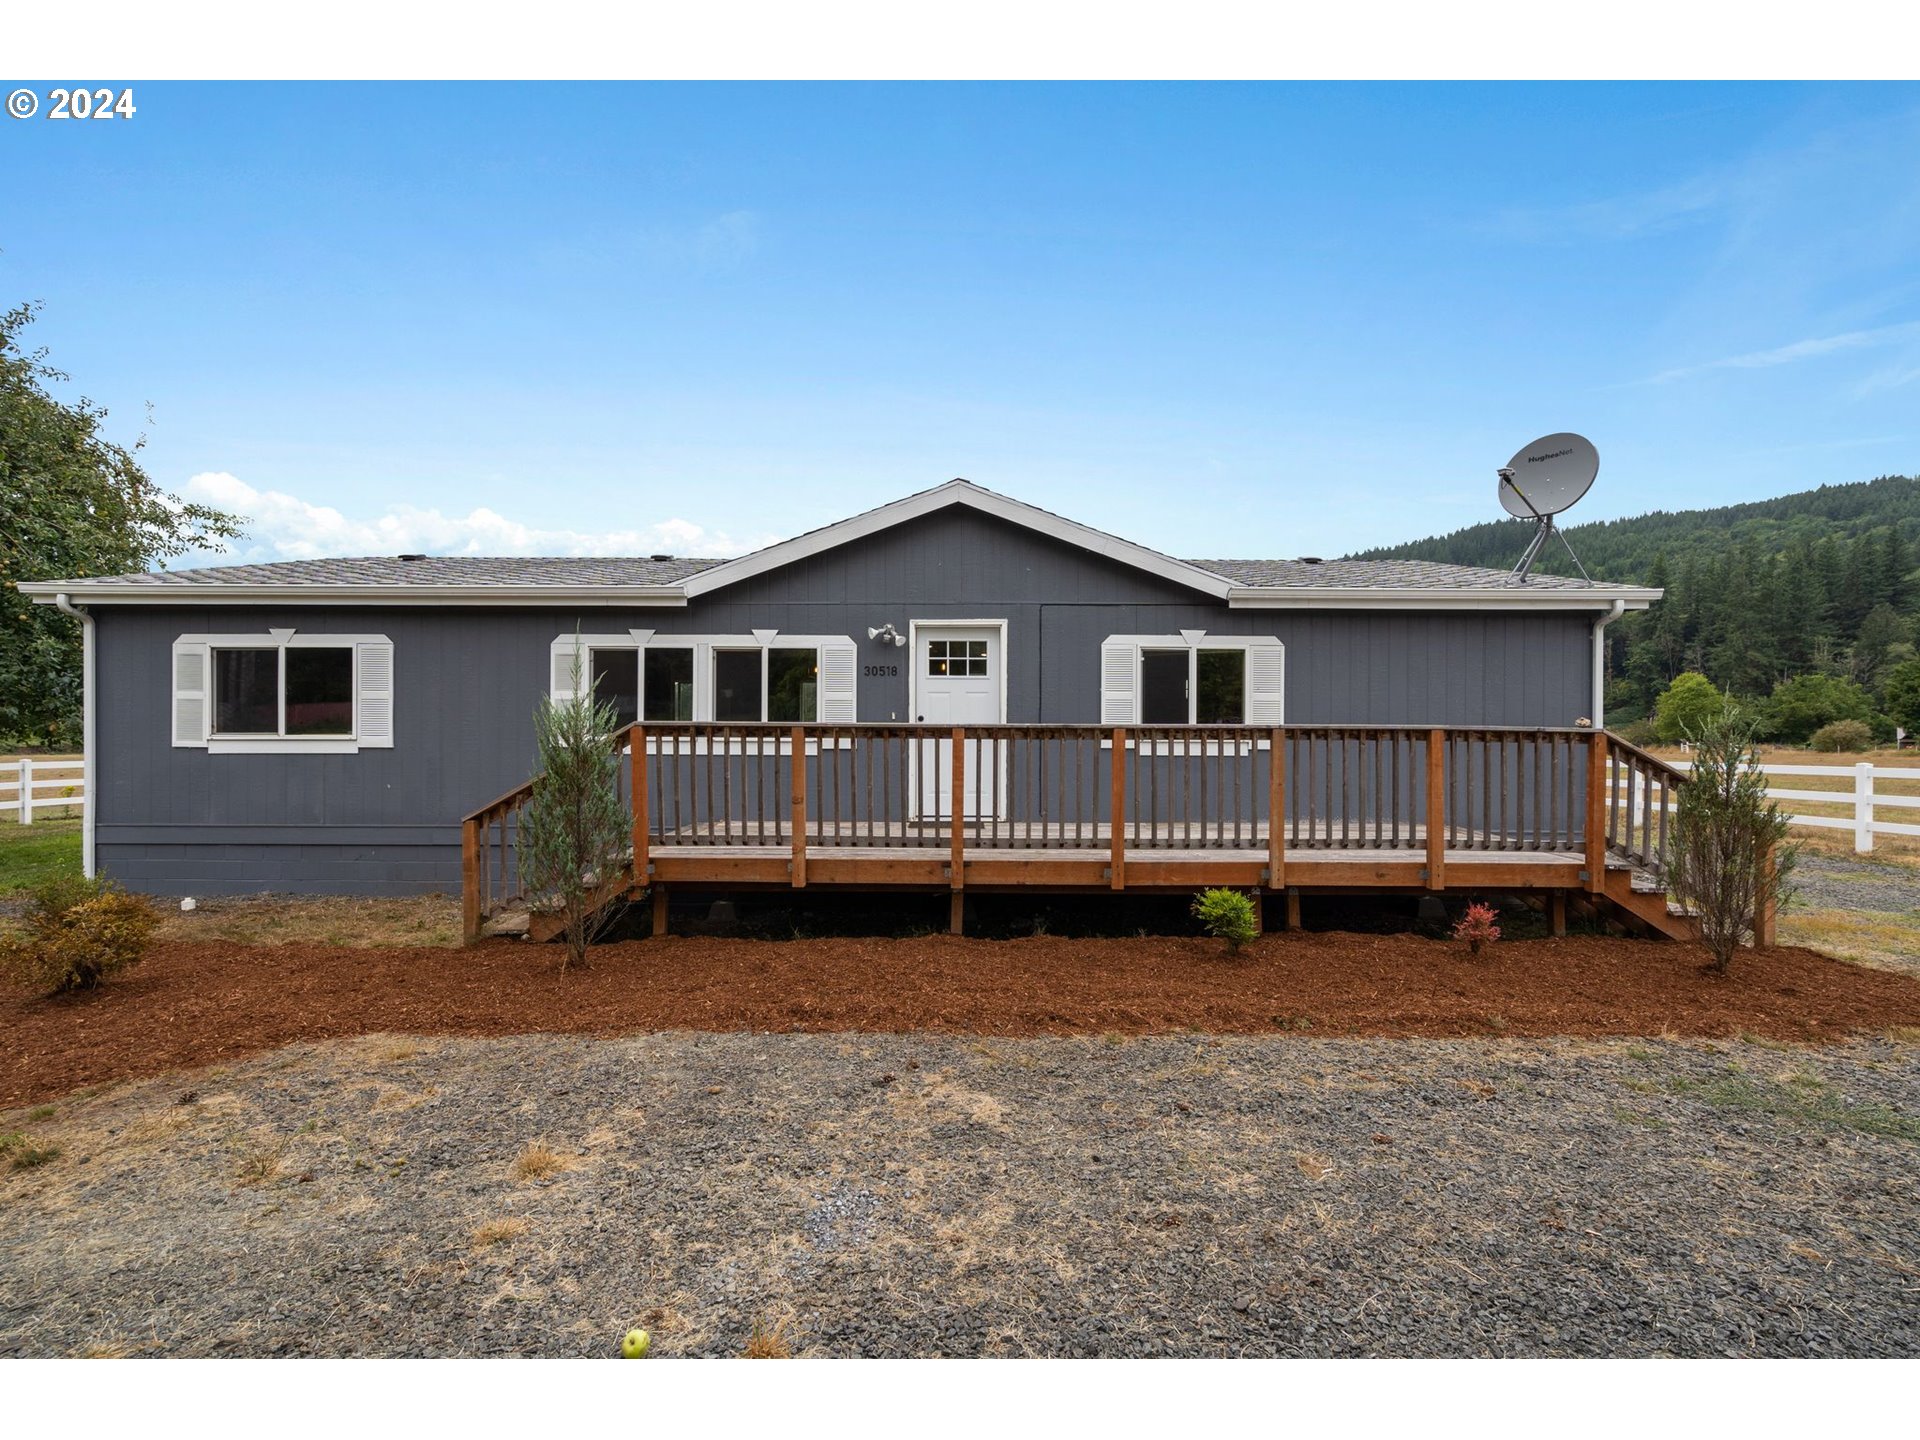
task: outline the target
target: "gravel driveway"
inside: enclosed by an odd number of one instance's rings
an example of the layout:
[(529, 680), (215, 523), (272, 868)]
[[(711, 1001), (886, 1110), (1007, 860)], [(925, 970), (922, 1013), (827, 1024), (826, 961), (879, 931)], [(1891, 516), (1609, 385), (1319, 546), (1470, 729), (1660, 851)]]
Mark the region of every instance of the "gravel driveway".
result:
[[(625, 1039), (367, 1040), (292, 1047), (223, 1071), (139, 1084), (0, 1121), (59, 1156), (0, 1176), (0, 1354), (608, 1354), (628, 1325), (650, 1326), (657, 1356), (738, 1354), (757, 1320), (805, 1354), (1294, 1355), (1916, 1355), (1920, 1344), (1920, 1045), (1887, 1039), (1813, 1051), (1747, 1044), (1158, 1038), (1120, 1040), (673, 1033)], [(517, 1178), (515, 1159), (539, 1141), (567, 1167), (542, 1179)]]
[(1920, 870), (1909, 864), (1829, 855), (1809, 850), (1803, 852), (1793, 872), (1794, 905), (1811, 909), (1846, 909), (1910, 915), (1920, 911)]

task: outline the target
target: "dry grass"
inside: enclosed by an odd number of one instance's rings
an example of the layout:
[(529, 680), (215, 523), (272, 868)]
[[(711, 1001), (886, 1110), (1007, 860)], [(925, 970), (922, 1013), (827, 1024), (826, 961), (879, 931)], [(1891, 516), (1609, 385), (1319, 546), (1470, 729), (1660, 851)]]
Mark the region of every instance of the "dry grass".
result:
[(527, 1145), (516, 1158), (512, 1166), (513, 1177), (520, 1181), (536, 1181), (551, 1178), (576, 1167), (577, 1160), (556, 1150), (542, 1142), (534, 1142)]
[(36, 1168), (58, 1158), (62, 1152), (60, 1145), (38, 1144), (24, 1134), (14, 1132), (0, 1135), (0, 1158), (4, 1158), (12, 1170), (21, 1171)]
[(508, 1243), (524, 1235), (530, 1227), (525, 1219), (518, 1217), (504, 1217), (484, 1222), (475, 1227), (470, 1236), (470, 1243), (474, 1249), (486, 1249)]
[(236, 1169), (236, 1180), (243, 1187), (258, 1187), (270, 1184), (280, 1176), (286, 1149), (285, 1141), (243, 1153)]
[(786, 1333), (790, 1317), (782, 1316), (769, 1327), (759, 1316), (753, 1320), (751, 1332), (746, 1346), (742, 1353), (742, 1358), (758, 1359), (767, 1358), (791, 1358), (792, 1352)]
[(462, 940), (458, 897), (432, 896), (388, 898), (325, 896), (216, 897), (197, 901), (197, 908), (189, 913), (163, 906), (164, 919), (156, 937), (159, 941), (194, 943), (221, 941), (244, 945), (325, 944), (356, 948), (411, 946), (458, 948)]
[(1316, 1182), (1321, 1181), (1332, 1172), (1333, 1166), (1329, 1160), (1316, 1154), (1302, 1153), (1294, 1157), (1296, 1166), (1308, 1180)]
[(1805, 910), (1790, 908), (1782, 912), (1779, 922), (1779, 938), (1782, 943), (1803, 946), (1838, 958), (1920, 977), (1920, 918), (1884, 912), (1833, 910)]

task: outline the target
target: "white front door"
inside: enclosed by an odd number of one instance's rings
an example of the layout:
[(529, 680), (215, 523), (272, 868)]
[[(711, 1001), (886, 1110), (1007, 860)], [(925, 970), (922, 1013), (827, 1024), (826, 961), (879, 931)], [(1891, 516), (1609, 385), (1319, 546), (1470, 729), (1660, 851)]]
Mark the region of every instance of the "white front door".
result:
[[(916, 723), (944, 726), (989, 725), (1004, 722), (1004, 631), (1000, 626), (954, 625), (925, 621), (912, 624), (914, 659), (912, 692)], [(916, 810), (923, 818), (952, 816), (952, 745), (950, 739), (923, 741), (917, 763)], [(997, 815), (1004, 786), (1001, 772), (1005, 756), (992, 753), (1000, 748), (970, 744), (966, 752), (963, 797), (966, 818)]]

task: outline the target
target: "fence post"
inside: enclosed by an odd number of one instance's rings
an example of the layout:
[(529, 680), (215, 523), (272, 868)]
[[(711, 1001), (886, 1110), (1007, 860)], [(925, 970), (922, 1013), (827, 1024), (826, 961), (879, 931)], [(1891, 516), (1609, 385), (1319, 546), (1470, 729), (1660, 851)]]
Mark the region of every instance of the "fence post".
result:
[(1874, 810), (1874, 784), (1873, 765), (1867, 761), (1855, 765), (1854, 809), (1855, 832), (1854, 847), (1857, 853), (1873, 851), (1874, 846), (1873, 832)]
[(23, 756), (18, 763), (18, 780), (19, 820), (24, 825), (33, 824), (33, 795), (32, 760)]

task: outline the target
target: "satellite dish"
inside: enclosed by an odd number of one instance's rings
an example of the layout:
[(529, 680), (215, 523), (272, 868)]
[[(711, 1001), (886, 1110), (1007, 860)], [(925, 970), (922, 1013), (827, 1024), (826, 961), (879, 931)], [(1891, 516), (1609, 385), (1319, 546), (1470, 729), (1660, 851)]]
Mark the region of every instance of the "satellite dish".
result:
[(1499, 502), (1512, 517), (1535, 520), (1537, 530), (1507, 583), (1526, 584), (1540, 553), (1551, 536), (1558, 535), (1583, 578), (1592, 583), (1564, 535), (1556, 531), (1553, 517), (1571, 508), (1588, 492), (1598, 472), (1599, 458), (1594, 444), (1576, 433), (1562, 432), (1544, 436), (1519, 450), (1499, 472)]
[(1563, 432), (1543, 437), (1518, 451), (1500, 473), (1499, 498), (1506, 511), (1518, 518), (1539, 518), (1564, 512), (1585, 496), (1596, 477), (1600, 459), (1592, 442), (1577, 434)]

